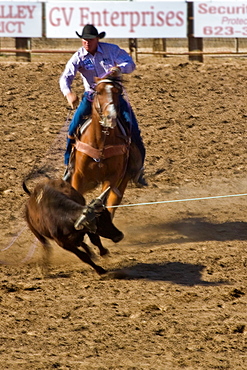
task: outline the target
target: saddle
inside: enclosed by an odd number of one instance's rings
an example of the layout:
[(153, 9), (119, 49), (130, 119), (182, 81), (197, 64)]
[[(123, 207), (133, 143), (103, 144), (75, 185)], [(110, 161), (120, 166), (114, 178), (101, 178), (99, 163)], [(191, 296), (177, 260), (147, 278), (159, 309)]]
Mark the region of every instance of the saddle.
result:
[(130, 147), (131, 141), (130, 137), (129, 132), (119, 120), (117, 122), (119, 128), (122, 136), (124, 140), (124, 144), (114, 145), (106, 145), (103, 150), (97, 149), (79, 140), (80, 136), (91, 123), (91, 117), (87, 117), (83, 124), (79, 127), (77, 131), (76, 138), (75, 149), (86, 154), (95, 160), (99, 162), (101, 159), (105, 159), (114, 156), (121, 155), (127, 153)]
[[(128, 122), (124, 122), (119, 119), (121, 118), (118, 118), (117, 121), (118, 126), (123, 136), (129, 137), (131, 129), (130, 130), (130, 125)], [(83, 121), (84, 121), (78, 128), (76, 134), (76, 136), (79, 140), (79, 137), (85, 130), (90, 124), (92, 120), (91, 116), (86, 116), (88, 117), (85, 117)]]
[(88, 155), (92, 158), (97, 162), (103, 159), (116, 155), (124, 154), (129, 150), (127, 170), (134, 183), (138, 183), (139, 178), (143, 171), (143, 166), (140, 152), (138, 148), (135, 143), (131, 141), (130, 128), (128, 122), (121, 122), (118, 118), (117, 123), (119, 128), (122, 134), (126, 141), (126, 144), (105, 147), (103, 155), (101, 151), (92, 147), (87, 144), (80, 141), (79, 138), (90, 124), (92, 120), (91, 116), (87, 116), (77, 130), (75, 139), (76, 141), (71, 152), (70, 161), (69, 167), (72, 174), (74, 167), (75, 149), (79, 151), (83, 152)]

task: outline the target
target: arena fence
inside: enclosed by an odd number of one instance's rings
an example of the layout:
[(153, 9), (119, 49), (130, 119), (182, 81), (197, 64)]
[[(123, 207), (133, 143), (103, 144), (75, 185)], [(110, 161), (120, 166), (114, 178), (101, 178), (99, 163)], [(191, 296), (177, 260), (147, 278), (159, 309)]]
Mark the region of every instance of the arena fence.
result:
[[(188, 56), (188, 59), (203, 62), (203, 56), (208, 55), (214, 55), (247, 56), (247, 38), (207, 38), (203, 39), (194, 37), (193, 32), (193, 10), (192, 3), (188, 3), (188, 33), (187, 38), (147, 39), (105, 39), (106, 41), (116, 43), (127, 51), (138, 60), (138, 56), (142, 54), (158, 56)], [(0, 40), (0, 61), (13, 56), (18, 61), (31, 61), (33, 55), (46, 54), (73, 54), (81, 45), (81, 39), (52, 39), (44, 37), (40, 38), (2, 38)]]
[[(139, 55), (170, 56), (188, 56), (188, 60), (198, 60), (199, 62), (203, 62), (203, 56), (211, 56), (215, 55), (222, 56), (226, 55), (247, 57), (247, 39), (235, 39), (231, 38), (227, 39), (217, 38), (204, 39), (200, 41), (203, 46), (203, 50), (189, 50), (189, 39), (175, 39), (171, 38), (169, 39), (104, 39), (108, 42), (112, 42), (116, 43), (121, 47), (127, 50), (137, 61)], [(14, 59), (18, 61), (31, 61), (35, 55), (44, 54), (73, 54), (81, 45), (81, 40), (61, 39), (53, 39), (39, 38), (29, 39), (22, 41), (28, 43), (28, 48), (17, 48), (17, 44), (20, 45), (20, 40), (13, 38), (0, 38), (0, 60)]]

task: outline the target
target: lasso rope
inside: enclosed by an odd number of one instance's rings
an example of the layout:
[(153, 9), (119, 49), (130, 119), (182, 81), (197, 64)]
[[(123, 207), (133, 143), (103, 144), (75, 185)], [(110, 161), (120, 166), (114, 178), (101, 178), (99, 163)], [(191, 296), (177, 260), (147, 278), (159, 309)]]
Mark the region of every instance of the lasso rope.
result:
[[(121, 204), (117, 206), (110, 206), (105, 208), (114, 208), (127, 207), (142, 206), (147, 205), (164, 204), (182, 202), (196, 201), (203, 200), (218, 199), (236, 197), (247, 196), (247, 193), (243, 193), (241, 194), (236, 194), (224, 195), (216, 196), (192, 198), (173, 200), (160, 201), (130, 204)], [(37, 241), (32, 244), (32, 245), (28, 253), (24, 259), (20, 262), (24, 263), (31, 259), (33, 255), (37, 245)], [(6, 250), (10, 248), (23, 232), (27, 227), (24, 227), (13, 239), (8, 246), (2, 249), (1, 252)], [(12, 264), (5, 261), (0, 261), (0, 264)]]
[[(32, 257), (37, 246), (38, 239), (35, 238), (35, 240), (33, 244), (31, 246), (27, 254), (21, 261), (21, 263), (25, 263), (29, 261)], [(20, 236), (27, 228), (27, 226), (24, 226), (20, 231), (12, 240), (7, 246), (0, 250), (0, 252), (2, 252), (8, 250), (17, 240)], [(11, 265), (18, 265), (18, 263), (12, 263), (7, 261), (1, 260), (0, 259), (0, 264)]]
[[(29, 174), (25, 178), (26, 180), (35, 178), (41, 175), (49, 177), (48, 171), (53, 172), (55, 167), (48, 167), (46, 164), (47, 160), (51, 162), (55, 160), (57, 165), (57, 160), (58, 154), (60, 157), (60, 150), (61, 152), (60, 144), (60, 140), (61, 142), (64, 135), (66, 137), (72, 109), (68, 107), (68, 113), (64, 124), (59, 133), (54, 140), (46, 154), (43, 158), (45, 159), (45, 163), (43, 165), (41, 160), (38, 165), (36, 160), (32, 169)], [(28, 227), (26, 225), (21, 229), (15, 237), (13, 237), (9, 244), (1, 249), (0, 248), (0, 252), (4, 252), (11, 248), (17, 241), (22, 234)], [(31, 258), (34, 253), (36, 246), (36, 241), (30, 248), (28, 253), (21, 262), (24, 263), (31, 259)], [(13, 264), (6, 261), (0, 260), (0, 264)], [(53, 154), (57, 154), (57, 157)]]
[(117, 206), (109, 206), (105, 208), (114, 208), (127, 207), (142, 206), (146, 205), (163, 204), (168, 203), (185, 202), (202, 200), (217, 199), (222, 198), (239, 197), (243, 196), (247, 196), (247, 193), (242, 193), (244, 194), (238, 194), (226, 195), (216, 196), (197, 198), (182, 199), (174, 200), (170, 200), (153, 202), (149, 202), (132, 204), (121, 204)]
[(24, 231), (26, 228), (27, 230), (27, 226), (24, 226), (17, 235), (18, 236), (15, 236), (12, 240), (7, 246), (0, 250), (0, 252), (2, 252), (8, 250), (14, 243)]

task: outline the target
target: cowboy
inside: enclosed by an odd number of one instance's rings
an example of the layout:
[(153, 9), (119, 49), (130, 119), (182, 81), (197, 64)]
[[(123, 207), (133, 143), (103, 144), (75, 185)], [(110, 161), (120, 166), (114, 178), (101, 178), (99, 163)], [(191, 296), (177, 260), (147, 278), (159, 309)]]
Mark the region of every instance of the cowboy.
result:
[[(61, 90), (72, 109), (77, 108), (69, 125), (66, 151), (64, 157), (64, 162), (66, 166), (64, 177), (65, 180), (69, 180), (71, 173), (69, 166), (69, 160), (72, 147), (75, 142), (75, 134), (77, 129), (82, 123), (86, 116), (91, 114), (91, 108), (94, 92), (95, 82), (94, 77), (102, 77), (108, 73), (117, 69), (122, 73), (131, 73), (135, 68), (135, 63), (126, 51), (113, 44), (99, 42), (99, 40), (105, 37), (105, 32), (98, 33), (98, 31), (92, 24), (88, 24), (83, 28), (81, 36), (77, 31), (77, 36), (82, 39), (82, 47), (76, 51), (67, 63), (63, 73), (59, 81)], [(142, 157), (142, 163), (144, 163), (145, 155), (145, 148), (140, 133), (137, 121), (133, 111), (129, 103), (128, 103), (121, 94), (120, 101), (120, 107), (121, 115), (127, 123), (131, 125), (131, 134), (132, 140), (138, 147)], [(71, 89), (71, 85), (78, 71), (81, 75), (85, 91), (80, 103), (77, 95)], [(136, 184), (145, 187), (147, 183), (141, 174)]]

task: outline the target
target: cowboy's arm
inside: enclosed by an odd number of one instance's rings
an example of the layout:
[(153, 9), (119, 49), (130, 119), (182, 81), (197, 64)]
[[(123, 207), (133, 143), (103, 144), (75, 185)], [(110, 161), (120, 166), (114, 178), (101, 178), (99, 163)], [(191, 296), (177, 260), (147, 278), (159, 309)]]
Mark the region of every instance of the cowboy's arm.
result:
[(79, 99), (77, 95), (75, 95), (77, 94), (73, 92), (69, 92), (66, 96), (68, 102), (72, 109), (78, 108), (77, 107), (79, 104)]
[(78, 70), (79, 64), (79, 58), (78, 53), (75, 53), (67, 63), (65, 69), (60, 78), (59, 81), (60, 88), (63, 94), (67, 99), (68, 102), (72, 109), (76, 108), (77, 107), (79, 103), (79, 99), (76, 93), (74, 93), (71, 89), (72, 83), (75, 77)]
[(134, 71), (136, 67), (136, 66), (131, 56), (124, 50), (120, 48), (118, 48), (118, 52), (116, 53), (115, 60), (115, 66), (119, 68), (121, 72), (121, 73), (128, 74)]

